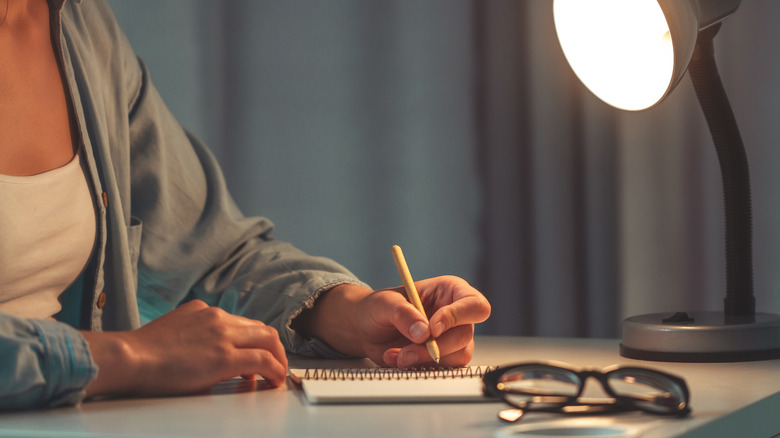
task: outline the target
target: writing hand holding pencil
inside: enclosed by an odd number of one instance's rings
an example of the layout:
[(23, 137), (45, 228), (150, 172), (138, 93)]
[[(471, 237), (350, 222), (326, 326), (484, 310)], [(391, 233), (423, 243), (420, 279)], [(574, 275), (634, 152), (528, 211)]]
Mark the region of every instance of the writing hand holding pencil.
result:
[(319, 338), (335, 350), (349, 355), (368, 358), (380, 366), (404, 368), (433, 366), (452, 367), (467, 366), (471, 360), (474, 348), (474, 325), (487, 319), (490, 313), (490, 304), (482, 294), (461, 278), (454, 276), (443, 276), (413, 281), (400, 251), (394, 247), (392, 252), (404, 283), (401, 287), (373, 291), (357, 284), (340, 284), (320, 295), (314, 308), (304, 311), (293, 323), (293, 329), (304, 336)]

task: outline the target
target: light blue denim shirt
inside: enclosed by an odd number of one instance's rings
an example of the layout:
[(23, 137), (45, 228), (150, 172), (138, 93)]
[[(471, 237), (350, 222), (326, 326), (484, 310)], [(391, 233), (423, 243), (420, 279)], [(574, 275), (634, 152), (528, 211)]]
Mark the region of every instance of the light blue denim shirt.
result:
[[(114, 331), (136, 329), (143, 319), (157, 318), (187, 300), (200, 299), (231, 312), (256, 318), (276, 328), (287, 351), (308, 355), (337, 356), (328, 346), (314, 339), (305, 339), (290, 328), (291, 321), (304, 309), (311, 307), (319, 294), (341, 283), (363, 284), (346, 269), (328, 258), (312, 257), (271, 236), (273, 224), (263, 217), (244, 218), (229, 195), (219, 166), (207, 147), (184, 130), (166, 107), (106, 3), (99, 0), (76, 1), (50, 0), (54, 49), (61, 62), (78, 130), (88, 181), (93, 189), (97, 222), (97, 236), (92, 259), (81, 280), (64, 295), (61, 321), (69, 319), (81, 329)], [(84, 396), (83, 389), (98, 373), (82, 334), (65, 322), (29, 320), (0, 313), (0, 409), (20, 409), (78, 403)]]

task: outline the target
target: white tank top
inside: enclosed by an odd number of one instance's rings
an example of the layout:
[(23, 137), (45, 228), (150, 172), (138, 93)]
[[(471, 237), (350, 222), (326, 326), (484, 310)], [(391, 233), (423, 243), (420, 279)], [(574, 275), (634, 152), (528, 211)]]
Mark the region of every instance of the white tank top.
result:
[(94, 207), (84, 172), (80, 164), (79, 154), (75, 154), (73, 159), (64, 166), (39, 174), (28, 176), (9, 176), (0, 174), (0, 311), (27, 318), (48, 319), (61, 310), (59, 296), (79, 276), (89, 259), (95, 241), (96, 229)]

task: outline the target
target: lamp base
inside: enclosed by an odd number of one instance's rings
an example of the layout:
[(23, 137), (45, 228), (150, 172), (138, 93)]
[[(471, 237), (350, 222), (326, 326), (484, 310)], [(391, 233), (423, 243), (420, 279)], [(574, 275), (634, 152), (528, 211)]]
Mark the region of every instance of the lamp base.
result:
[(679, 312), (675, 314), (652, 314), (629, 317), (622, 323), (623, 338), (620, 348), (620, 354), (625, 357), (634, 359), (671, 362), (737, 362), (776, 359), (780, 358), (780, 315), (760, 313), (747, 317), (726, 317), (723, 312)]

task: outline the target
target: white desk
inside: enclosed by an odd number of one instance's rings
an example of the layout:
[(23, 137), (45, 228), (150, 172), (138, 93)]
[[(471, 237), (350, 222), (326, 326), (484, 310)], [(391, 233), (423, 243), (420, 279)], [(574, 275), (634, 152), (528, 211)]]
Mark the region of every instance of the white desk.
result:
[[(504, 406), (498, 403), (391, 405), (355, 405), (313, 406), (302, 403), (298, 393), (284, 388), (251, 390), (250, 382), (233, 381), (220, 384), (209, 394), (180, 397), (112, 400), (86, 403), (78, 407), (44, 411), (0, 414), (0, 437), (91, 437), (111, 435), (141, 437), (393, 437), (489, 437), (518, 436), (519, 429), (581, 428), (586, 426), (620, 428), (644, 437), (727, 437), (736, 436), (769, 437), (780, 432), (780, 360), (756, 362), (717, 364), (677, 364), (628, 360), (618, 355), (618, 342), (614, 340), (482, 337), (478, 339), (473, 365), (494, 365), (533, 360), (557, 360), (580, 366), (602, 367), (615, 363), (631, 363), (660, 368), (685, 377), (691, 390), (693, 414), (685, 419), (672, 419), (644, 414), (626, 414), (615, 417), (569, 417), (540, 413), (528, 414), (518, 426), (507, 426), (497, 421), (496, 412)], [(291, 367), (338, 366), (362, 366), (363, 361), (328, 361), (292, 358)]]

